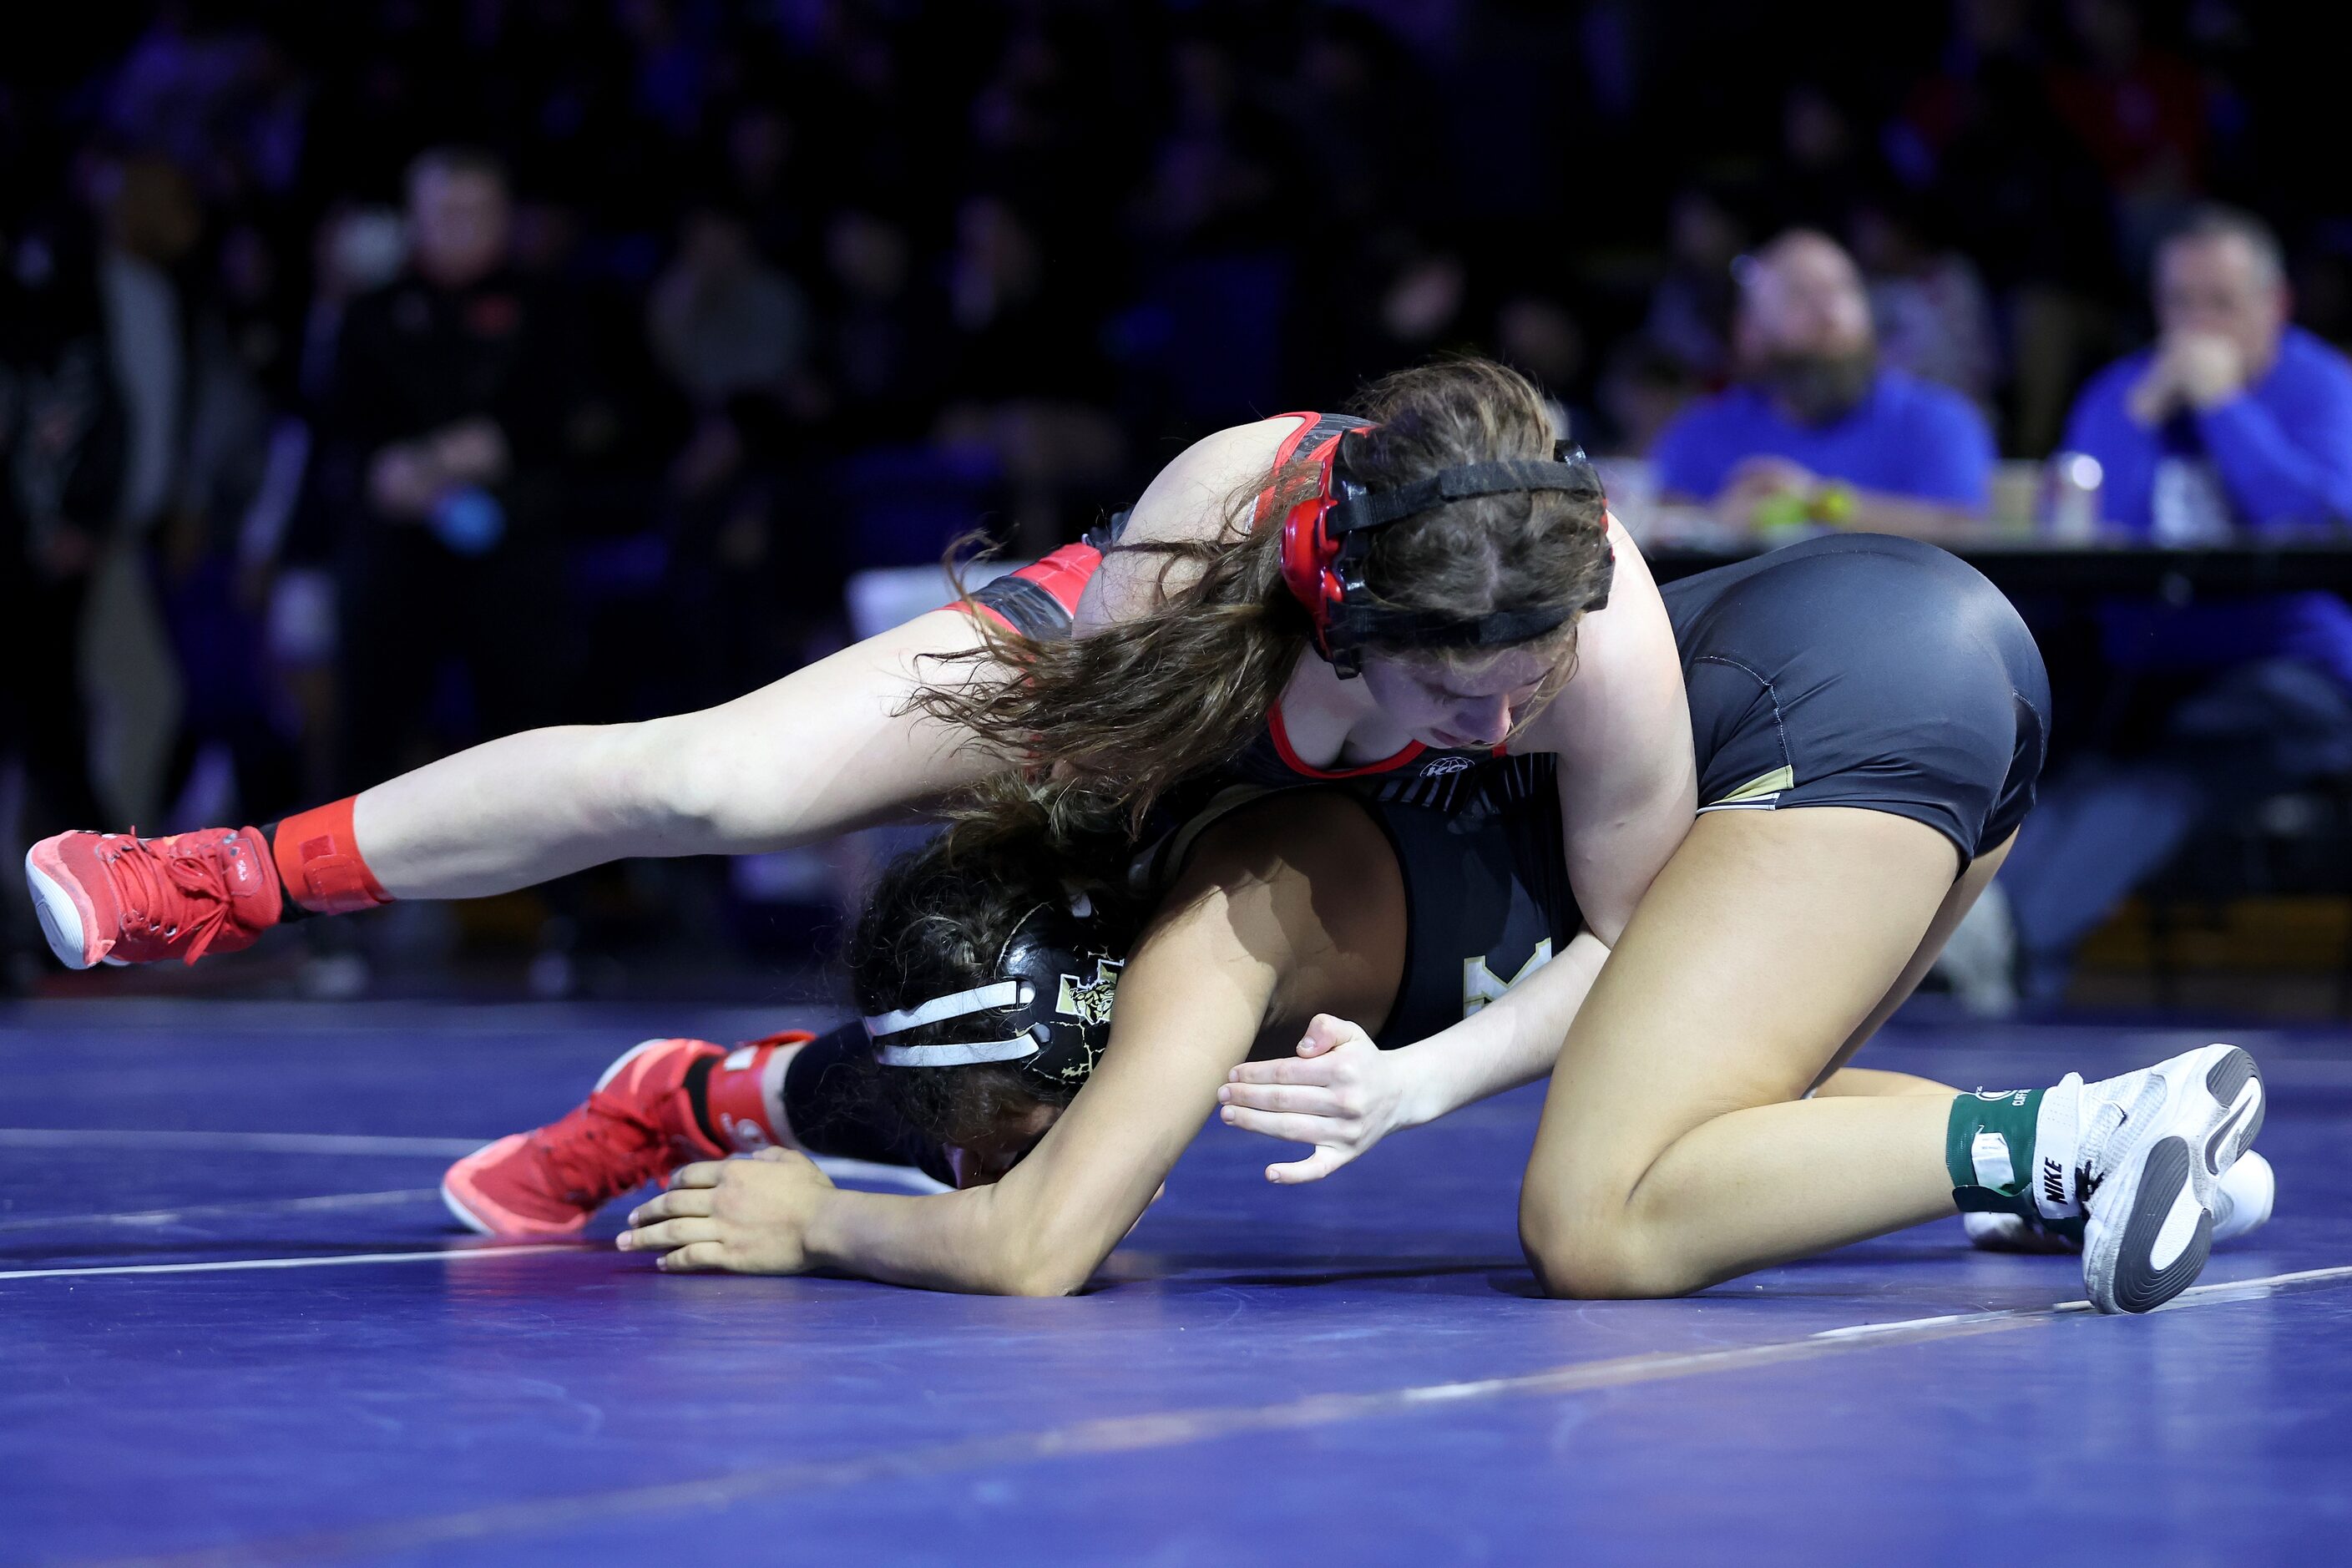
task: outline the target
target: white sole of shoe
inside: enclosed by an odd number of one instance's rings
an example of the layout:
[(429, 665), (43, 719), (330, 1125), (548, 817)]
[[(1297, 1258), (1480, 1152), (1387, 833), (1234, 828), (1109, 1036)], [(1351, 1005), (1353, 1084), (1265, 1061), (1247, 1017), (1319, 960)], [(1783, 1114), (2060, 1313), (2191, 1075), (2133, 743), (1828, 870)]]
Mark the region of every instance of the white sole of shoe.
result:
[[(516, 1234), (501, 1230), (476, 1215), (460, 1198), (446, 1177), (440, 1185), (441, 1199), (450, 1214), (468, 1229), (487, 1237), (505, 1237)], [(635, 1058), (649, 1049), (667, 1042), (667, 1037), (641, 1041), (610, 1064), (596, 1081), (593, 1089), (600, 1091)], [(507, 1141), (500, 1138), (484, 1145), (483, 1151)]]
[[(2275, 1173), (2261, 1152), (2248, 1148), (2217, 1177), (2214, 1189), (2212, 1244), (2221, 1247), (2265, 1226), (2273, 1213), (2276, 1187)], [(2030, 1226), (2011, 1214), (1973, 1212), (1962, 1215), (1965, 1232), (1973, 1246), (1986, 1251), (2022, 1254), (2079, 1254), (2083, 1247), (2079, 1237), (2070, 1239), (2046, 1228)]]
[(2262, 1125), (2266, 1103), (2260, 1072), (2251, 1055), (2234, 1047), (2216, 1044), (2155, 1067), (2166, 1091), (2163, 1106), (2137, 1131), (2091, 1201), (2084, 1244), (2084, 1280), (2090, 1302), (2102, 1312), (2145, 1312), (2168, 1301), (2197, 1279), (2210, 1251), (2215, 1187), (2221, 1175), (2242, 1154)]
[(655, 1047), (667, 1043), (670, 1037), (658, 1037), (643, 1041), (629, 1049), (609, 1065), (593, 1086), (595, 1091), (601, 1091), (636, 1058)]
[[(564, 1229), (529, 1226), (513, 1228), (501, 1227), (479, 1215), (461, 1196), (446, 1173), (438, 1189), (445, 1207), (465, 1227), (482, 1236), (509, 1240), (562, 1240), (576, 1234), (578, 1226)], [(451, 1167), (452, 1171), (488, 1151), (522, 1140), (527, 1134), (512, 1134), (486, 1144)]]
[(27, 884), (43, 933), (58, 959), (69, 969), (79, 971), (92, 966), (86, 956), (86, 929), (83, 912), (68, 888), (46, 872), (36, 862), (37, 848), (26, 851), (25, 865)]
[(462, 1225), (475, 1233), (488, 1237), (499, 1236), (499, 1232), (472, 1213), (458, 1197), (446, 1179), (440, 1185), (440, 1197), (448, 1212)]

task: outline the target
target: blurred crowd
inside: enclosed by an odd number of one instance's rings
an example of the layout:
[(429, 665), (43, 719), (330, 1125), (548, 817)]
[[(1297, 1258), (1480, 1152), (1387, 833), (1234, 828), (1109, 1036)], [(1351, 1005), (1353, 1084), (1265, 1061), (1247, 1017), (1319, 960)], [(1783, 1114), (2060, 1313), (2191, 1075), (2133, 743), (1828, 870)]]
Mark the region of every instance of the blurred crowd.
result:
[[(0, 66), (0, 527), (5, 530), (2, 747), (22, 760), (21, 826), (269, 818), (483, 735), (553, 721), (610, 721), (717, 700), (782, 673), (844, 639), (841, 584), (856, 569), (929, 562), (969, 529), (1021, 555), (1070, 538), (1198, 434), (1260, 414), (1339, 404), (1365, 377), (1443, 351), (1496, 353), (1546, 387), (1561, 427), (1596, 452), (1654, 457), (1658, 487), (1750, 524), (1796, 518), (1924, 531), (1989, 507), (1991, 463), (2099, 438), (2076, 398), (2094, 374), (2164, 330), (2163, 347), (2109, 393), (2153, 430), (2262, 382), (2284, 340), (2326, 382), (2352, 328), (2352, 201), (2284, 153), (2324, 134), (2326, 68), (2295, 15), (2227, 0), (1959, 0), (1940, 8), (1696, 0), (1352, 0), (1121, 4), (1115, 0), (184, 0), (53, 17), (52, 40)], [(2179, 343), (2228, 331), (2167, 317), (2156, 263), (2185, 224), (2231, 253), (2184, 289), (2248, 288), (2276, 319), (2233, 359)], [(2164, 491), (2158, 447), (2124, 459), (2144, 513), (2232, 522), (2239, 490)], [(2328, 517), (2342, 451), (2278, 515)]]

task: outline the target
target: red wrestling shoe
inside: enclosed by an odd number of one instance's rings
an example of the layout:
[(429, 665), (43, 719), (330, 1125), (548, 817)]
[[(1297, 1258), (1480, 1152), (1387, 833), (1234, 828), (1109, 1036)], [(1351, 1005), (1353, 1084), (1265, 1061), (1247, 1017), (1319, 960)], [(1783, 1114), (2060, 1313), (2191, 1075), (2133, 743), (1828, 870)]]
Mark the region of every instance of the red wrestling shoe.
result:
[[(602, 1205), (694, 1161), (751, 1152), (780, 1140), (768, 1120), (769, 1080), (790, 1059), (776, 1053), (814, 1038), (806, 1031), (789, 1031), (730, 1050), (711, 1042), (682, 1038), (646, 1040), (608, 1067), (586, 1102), (548, 1127), (499, 1139), (451, 1165), (441, 1186), (445, 1204), (460, 1222), (481, 1234), (510, 1237), (559, 1237), (577, 1233)], [(722, 1146), (703, 1131), (687, 1087), (694, 1068), (708, 1061), (703, 1103), (734, 1149)]]
[(190, 964), (208, 952), (233, 952), (247, 947), (282, 915), (283, 891), (268, 846), (256, 828), (210, 828), (156, 839), (91, 832), (68, 832), (37, 843), (26, 855), (26, 878), (44, 932), (59, 960), (73, 969), (180, 958)]
[[(692, 1162), (756, 1150), (778, 1141), (764, 1111), (761, 1082), (778, 1048), (804, 1043), (813, 1036), (795, 1030), (729, 1051), (711, 1042), (682, 1038), (643, 1041), (609, 1068), (586, 1102), (559, 1121), (531, 1132), (509, 1135), (457, 1162), (444, 1176), (444, 1202), (460, 1222), (481, 1234), (510, 1237), (559, 1237), (575, 1234), (602, 1205)], [(722, 1147), (701, 1130), (687, 1088), (691, 1068), (710, 1061), (704, 1101), (735, 1148)]]

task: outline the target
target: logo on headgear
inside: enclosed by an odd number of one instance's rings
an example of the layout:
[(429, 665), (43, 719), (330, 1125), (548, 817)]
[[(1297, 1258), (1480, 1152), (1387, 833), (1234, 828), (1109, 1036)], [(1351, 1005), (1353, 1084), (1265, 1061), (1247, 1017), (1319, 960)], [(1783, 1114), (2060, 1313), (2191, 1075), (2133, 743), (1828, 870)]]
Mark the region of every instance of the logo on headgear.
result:
[(1109, 1019), (1123, 963), (1102, 959), (1097, 961), (1095, 978), (1089, 983), (1067, 973), (1061, 974), (1055, 1011), (1059, 1014), (1077, 1018), (1090, 1026), (1099, 1026)]

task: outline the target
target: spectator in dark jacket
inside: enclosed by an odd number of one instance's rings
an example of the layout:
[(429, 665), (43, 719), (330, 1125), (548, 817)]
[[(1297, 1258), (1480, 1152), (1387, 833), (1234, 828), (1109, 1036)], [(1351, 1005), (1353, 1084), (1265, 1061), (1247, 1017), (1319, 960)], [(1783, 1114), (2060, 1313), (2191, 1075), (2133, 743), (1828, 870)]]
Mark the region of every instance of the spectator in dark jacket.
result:
[(442, 149), (419, 157), (409, 174), (410, 265), (402, 278), (352, 303), (341, 326), (323, 432), (322, 493), (340, 539), (345, 765), (355, 785), (403, 766), (446, 661), (465, 666), (479, 730), (499, 734), (549, 721), (560, 699), (562, 644), (559, 489), (569, 415), (579, 396), (573, 332), (555, 300), (524, 284), (506, 265), (511, 205), (504, 169), (486, 154)]

